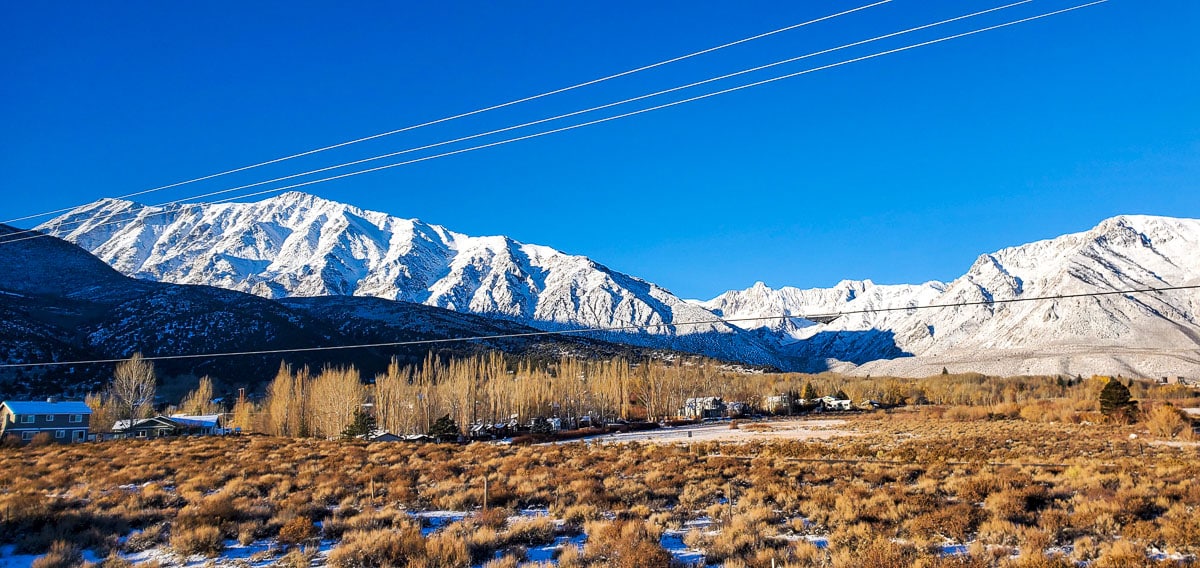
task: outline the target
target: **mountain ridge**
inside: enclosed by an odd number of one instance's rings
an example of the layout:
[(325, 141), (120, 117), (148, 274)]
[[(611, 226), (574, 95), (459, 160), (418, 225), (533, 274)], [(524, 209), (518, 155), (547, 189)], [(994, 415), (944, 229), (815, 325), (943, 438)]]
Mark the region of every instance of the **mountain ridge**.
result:
[[(963, 275), (948, 282), (879, 285), (870, 280), (844, 280), (827, 289), (770, 288), (761, 283), (704, 301), (681, 299), (647, 280), (615, 271), (592, 259), (500, 236), (472, 237), (414, 219), (404, 219), (294, 192), (256, 203), (156, 208), (107, 199), (70, 211), (38, 228), (87, 246), (105, 262), (139, 278), (185, 283), (205, 283), (273, 298), (334, 295), (382, 297), (503, 318), (549, 331), (580, 327), (639, 327), (637, 331), (599, 334), (602, 339), (649, 347), (674, 349), (792, 370), (919, 373), (928, 358), (961, 361), (964, 353), (1014, 353), (1004, 365), (972, 363), (994, 369), (1028, 370), (1019, 358), (1055, 360), (1054, 368), (1082, 372), (1101, 371), (1102, 350), (1183, 351), (1200, 349), (1199, 300), (1185, 292), (1141, 297), (1110, 296), (1011, 303), (996, 301), (1200, 282), (1200, 220), (1125, 214), (1104, 220), (1091, 229), (980, 254)], [(854, 312), (823, 323), (794, 316), (841, 313)], [(1141, 364), (1148, 376), (1173, 367), (1179, 359), (1163, 364)], [(1086, 353), (1086, 357), (1053, 358), (1053, 351)], [(756, 323), (716, 321), (723, 319), (769, 318)], [(1187, 363), (1178, 368), (1200, 375), (1200, 368)], [(938, 303), (953, 307), (920, 309)]]
[[(758, 285), (745, 290), (728, 292), (699, 304), (731, 317), (756, 313), (768, 306), (800, 314), (860, 311), (825, 324), (801, 326), (787, 332), (785, 344), (796, 346), (791, 355), (817, 357), (830, 353), (855, 353), (859, 360), (847, 366), (847, 358), (834, 357), (830, 367), (849, 372), (910, 375), (931, 374), (946, 365), (1005, 373), (1090, 373), (1117, 367), (1132, 375), (1155, 376), (1177, 372), (1198, 376), (1200, 368), (1192, 359), (1200, 359), (1200, 301), (1195, 290), (1143, 294), (1054, 299), (1038, 302), (995, 302), (1039, 297), (1200, 284), (1200, 263), (1193, 251), (1200, 250), (1200, 220), (1140, 215), (1124, 215), (1107, 219), (1088, 230), (980, 254), (964, 275), (948, 283), (931, 282), (921, 285), (878, 285), (846, 281), (833, 288), (806, 291), (784, 288), (777, 290)], [(983, 305), (876, 312), (872, 308), (972, 303)], [(879, 346), (879, 336), (863, 335), (861, 342), (846, 337), (869, 330), (890, 333), (894, 344)], [(1103, 352), (1136, 352), (1136, 365)], [(1151, 354), (1156, 350), (1171, 354), (1156, 362)], [(1008, 361), (1000, 365), (983, 354)], [(1021, 359), (1043, 361), (1032, 366)], [(863, 356), (882, 349), (876, 356)]]
[[(564, 357), (678, 358), (680, 353), (632, 347), (580, 336), (532, 336), (306, 352), (289, 350), (449, 339), (480, 336), (518, 336), (539, 330), (513, 322), (417, 304), (365, 297), (337, 296), (272, 300), (241, 292), (201, 285), (181, 285), (128, 278), (78, 246), (50, 237), (0, 244), (0, 311), (0, 362), (11, 364), (123, 359), (138, 351), (147, 356), (199, 356), (155, 362), (161, 377), (211, 376), (221, 384), (256, 387), (271, 379), (282, 360), (297, 366), (354, 365), (368, 377), (384, 369), (393, 356), (403, 364), (419, 364), (431, 350), (444, 357), (469, 355), (494, 350), (541, 359)], [(0, 398), (63, 395), (77, 396), (97, 390), (111, 377), (111, 364), (78, 363), (0, 369)], [(214, 353), (240, 353), (279, 349), (271, 354), (230, 357), (206, 357)], [(17, 231), (0, 224), (0, 239)]]
[(656, 284), (611, 269), (587, 257), (567, 254), (546, 246), (521, 243), (505, 236), (473, 237), (415, 219), (405, 219), (362, 209), (296, 191), (254, 203), (153, 207), (120, 200), (103, 200), (77, 208), (40, 226), (40, 230), (78, 244), (123, 273), (138, 278), (182, 284), (207, 284), (270, 298), (328, 296), (372, 296), (497, 317), (551, 331), (576, 328), (635, 328), (597, 334), (598, 338), (647, 347), (684, 351), (757, 365), (789, 366), (756, 336), (724, 323), (704, 309), (683, 301)]

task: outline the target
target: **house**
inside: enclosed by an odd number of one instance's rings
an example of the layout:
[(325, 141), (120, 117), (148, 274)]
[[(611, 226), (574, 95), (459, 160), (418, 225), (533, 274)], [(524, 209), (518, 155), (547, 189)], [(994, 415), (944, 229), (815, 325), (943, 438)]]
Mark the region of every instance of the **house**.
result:
[(105, 439), (127, 439), (131, 438), (144, 439), (177, 436), (198, 436), (220, 434), (226, 433), (220, 425), (221, 415), (192, 415), (176, 414), (169, 417), (161, 415), (150, 418), (129, 420), (119, 420), (112, 426), (112, 432), (107, 435)]
[(377, 429), (368, 434), (359, 437), (371, 443), (382, 442), (400, 442), (405, 441), (405, 438), (384, 430), (379, 430)]
[(792, 400), (790, 396), (786, 394), (780, 394), (782, 395), (769, 396), (764, 399), (764, 410), (770, 413), (775, 413), (788, 412), (792, 405)]
[(823, 407), (827, 410), (846, 411), (854, 409), (851, 400), (838, 399), (832, 396), (827, 396), (820, 399)]
[(221, 415), (217, 414), (209, 415), (193, 415), (175, 414), (170, 416), (170, 420), (176, 424), (179, 430), (178, 434), (187, 435), (206, 435), (223, 434), (224, 430), (220, 427)]
[(122, 439), (132, 438), (141, 439), (168, 437), (178, 435), (179, 425), (166, 416), (156, 416), (151, 418), (127, 420), (119, 420), (113, 425), (111, 438)]
[(83, 442), (87, 440), (92, 410), (84, 403), (76, 401), (58, 401), (54, 398), (50, 398), (45, 401), (5, 401), (0, 404), (0, 438), (17, 437), (23, 442), (29, 442), (40, 433), (48, 433), (54, 441), (62, 443)]
[(685, 400), (684, 406), (681, 410), (681, 415), (688, 418), (699, 418), (703, 419), (716, 418), (720, 418), (724, 416), (726, 411), (726, 406), (720, 397), (699, 397), (697, 398), (689, 398)]
[(744, 402), (726, 402), (726, 415), (733, 418), (745, 416), (750, 413), (750, 408), (748, 404)]

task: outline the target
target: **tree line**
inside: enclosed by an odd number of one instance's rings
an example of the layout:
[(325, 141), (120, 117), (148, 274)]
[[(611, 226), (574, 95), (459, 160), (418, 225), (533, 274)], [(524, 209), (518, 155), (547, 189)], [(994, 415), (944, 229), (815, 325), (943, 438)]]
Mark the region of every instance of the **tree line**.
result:
[[(1116, 382), (1103, 377), (991, 377), (975, 374), (943, 374), (921, 379), (854, 377), (836, 374), (756, 373), (737, 370), (700, 357), (669, 360), (583, 360), (567, 357), (548, 362), (492, 352), (464, 358), (444, 358), (431, 353), (418, 365), (401, 365), (394, 359), (385, 372), (364, 378), (356, 367), (295, 368), (284, 362), (259, 398), (240, 397), (228, 408), (226, 426), (244, 431), (291, 437), (338, 437), (368, 413), (376, 427), (399, 435), (429, 433), (443, 416), (464, 430), (472, 424), (531, 423), (538, 418), (559, 418), (567, 428), (618, 421), (660, 421), (677, 419), (688, 398), (715, 397), (761, 407), (767, 396), (789, 395), (790, 400), (813, 399), (829, 393), (858, 402), (873, 400), (887, 405), (922, 404), (981, 407), (1057, 399), (1096, 401), (1105, 385)], [(93, 424), (106, 429), (116, 421), (150, 417), (154, 412), (154, 366), (137, 355), (118, 365), (109, 388), (86, 399), (94, 411)], [(204, 376), (197, 387), (169, 410), (187, 414), (216, 414), (227, 410), (213, 401), (213, 382)], [(1194, 396), (1195, 390), (1184, 387), (1159, 387), (1129, 382), (1138, 398), (1168, 399)]]

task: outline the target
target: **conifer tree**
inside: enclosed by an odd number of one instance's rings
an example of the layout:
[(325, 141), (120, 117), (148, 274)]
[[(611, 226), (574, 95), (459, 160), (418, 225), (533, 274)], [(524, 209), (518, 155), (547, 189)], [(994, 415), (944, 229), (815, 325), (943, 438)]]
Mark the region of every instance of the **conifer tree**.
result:
[(1110, 378), (1101, 391), (1099, 397), (1101, 412), (1106, 416), (1117, 419), (1126, 420), (1130, 419), (1137, 406), (1137, 402), (1132, 400), (1130, 390), (1119, 380)]
[(371, 434), (376, 429), (376, 423), (375, 419), (370, 413), (357, 409), (354, 414), (352, 422), (342, 431), (341, 436), (344, 439), (351, 439)]
[(449, 441), (456, 440), (461, 432), (458, 426), (448, 413), (436, 420), (429, 430), (428, 435), (434, 438), (438, 441)]

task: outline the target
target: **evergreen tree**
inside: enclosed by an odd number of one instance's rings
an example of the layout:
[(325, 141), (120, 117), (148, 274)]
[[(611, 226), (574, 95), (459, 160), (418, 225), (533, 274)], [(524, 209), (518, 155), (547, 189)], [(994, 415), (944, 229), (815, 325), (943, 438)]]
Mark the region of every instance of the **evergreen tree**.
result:
[(848, 400), (851, 398), (845, 394), (843, 390), (839, 389), (833, 394), (833, 398), (837, 400)]
[(1126, 420), (1132, 417), (1132, 413), (1136, 410), (1137, 402), (1132, 400), (1130, 390), (1118, 379), (1109, 379), (1100, 393), (1099, 400), (1102, 413), (1111, 418)]
[(369, 413), (365, 412), (360, 409), (355, 411), (352, 422), (342, 431), (341, 436), (345, 440), (368, 435), (374, 431), (376, 427), (376, 419)]
[(819, 396), (815, 388), (811, 382), (807, 382), (803, 388), (801, 395), (801, 398), (808, 400), (813, 400), (819, 398)]
[(943, 367), (942, 371), (941, 369), (941, 374), (944, 375), (948, 375), (949, 373), (947, 367)]
[(537, 435), (550, 435), (553, 431), (553, 427), (545, 417), (539, 416), (533, 420), (531, 427), (531, 433)]
[(457, 440), (461, 432), (458, 426), (451, 417), (447, 414), (436, 420), (429, 430), (428, 435), (434, 438), (438, 441), (453, 441)]

